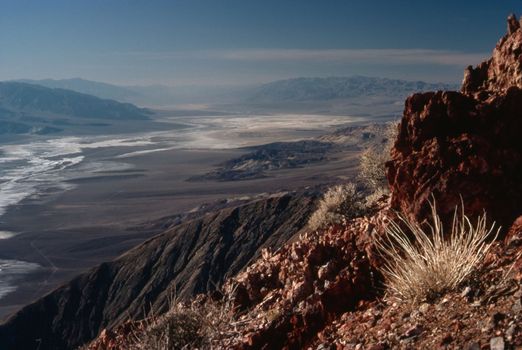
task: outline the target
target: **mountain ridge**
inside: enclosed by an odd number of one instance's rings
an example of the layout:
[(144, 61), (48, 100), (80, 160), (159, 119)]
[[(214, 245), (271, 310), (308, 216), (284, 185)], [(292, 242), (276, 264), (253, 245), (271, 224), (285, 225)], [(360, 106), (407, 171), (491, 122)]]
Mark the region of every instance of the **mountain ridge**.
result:
[(249, 99), (258, 102), (279, 102), (288, 101), (331, 100), (345, 98), (351, 98), (365, 96), (373, 96), (402, 97), (411, 93), (429, 90), (449, 90), (453, 89), (458, 90), (459, 85), (455, 84), (439, 83), (430, 83), (422, 81), (413, 81), (356, 75), (345, 77), (301, 77), (290, 79), (280, 80), (264, 84), (259, 87), (254, 89), (253, 94)]
[(226, 278), (238, 272), (252, 260), (260, 256), (262, 248), (276, 248), (286, 242), (304, 226), (313, 207), (314, 195), (309, 193), (281, 195), (218, 211), (176, 226), (150, 239), (111, 262), (103, 263), (69, 282), (13, 315), (6, 323), (0, 326), (0, 350), (6, 350), (14, 348), (31, 349), (36, 346), (35, 339), (41, 339), (39, 350), (69, 349), (79, 346), (97, 336), (102, 328), (116, 326), (130, 316), (139, 317), (145, 312), (144, 305), (148, 305), (156, 311), (164, 310), (173, 291), (179, 298), (187, 298), (199, 293), (215, 290)]
[[(225, 94), (227, 99), (232, 98), (235, 102), (252, 103), (300, 102), (314, 100), (319, 101), (330, 100), (335, 98), (360, 97), (365, 93), (372, 92), (375, 96), (402, 97), (414, 92), (432, 90), (459, 89), (459, 84), (439, 83), (433, 83), (422, 81), (414, 81), (357, 75), (352, 76), (310, 77), (299, 77), (274, 81), (261, 84), (246, 85), (240, 88), (215, 88), (213, 93), (210, 88), (211, 99), (215, 98), (214, 94), (221, 94), (223, 90), (231, 90)], [(66, 79), (20, 80), (18, 81), (55, 88), (65, 88), (84, 93), (88, 93), (103, 98), (120, 99), (127, 102), (147, 102), (151, 103), (168, 100), (177, 101), (182, 98), (180, 88), (163, 85), (120, 85), (94, 81), (80, 78)], [(195, 89), (192, 94), (197, 94), (199, 90)]]
[(55, 88), (48, 88), (43, 86), (18, 82), (0, 82), (0, 135), (38, 134), (42, 135), (62, 132), (74, 125), (82, 128), (82, 122), (86, 126), (104, 126), (99, 123), (93, 125), (92, 121), (145, 121), (150, 119), (152, 112), (129, 103), (123, 103), (109, 99), (104, 99), (70, 90)]

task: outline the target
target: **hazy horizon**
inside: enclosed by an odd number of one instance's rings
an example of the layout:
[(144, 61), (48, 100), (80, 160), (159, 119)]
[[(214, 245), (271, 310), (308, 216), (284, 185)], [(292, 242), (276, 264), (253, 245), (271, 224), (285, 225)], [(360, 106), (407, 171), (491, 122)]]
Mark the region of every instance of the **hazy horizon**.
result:
[(516, 1), (494, 2), (477, 5), (470, 1), (442, 1), (432, 4), (404, 1), (400, 4), (378, 1), (369, 4), (362, 1), (332, 1), (327, 3), (315, 1), (275, 1), (249, 2), (229, 0), (220, 3), (202, 0), (176, 1), (82, 1), (49, 0), (44, 3), (30, 0), (0, 0), (2, 11), (0, 15), (0, 80), (31, 79), (69, 79), (75, 77), (118, 85), (154, 85), (206, 87), (251, 85), (298, 77), (317, 77), (361, 75), (407, 80), (452, 83), (461, 82), (463, 69), (470, 63), (477, 64), (489, 55), (497, 38), (505, 33), (505, 17), (521, 7)]
[(311, 76), (303, 75), (271, 80), (256, 82), (245, 82), (234, 84), (210, 85), (183, 85), (156, 83), (147, 84), (147, 83), (128, 84), (108, 81), (87, 79), (82, 77), (47, 78), (35, 79), (26, 77), (6, 80), (0, 80), (0, 81), (13, 82), (33, 82), (52, 81), (56, 82), (75, 81), (81, 81), (111, 85), (123, 88), (137, 88), (156, 87), (179, 88), (186, 88), (209, 89), (223, 87), (237, 88), (246, 87), (252, 87), (261, 86), (265, 84), (280, 81), (303, 79), (317, 79), (340, 78), (353, 78), (358, 77), (384, 79), (395, 80), (400, 80), (412, 82), (422, 81), (421, 82), (437, 84), (437, 83), (446, 84), (461, 84), (462, 77), (448, 82), (437, 80), (408, 79), (396, 78), (391, 78), (387, 76), (353, 74), (351, 75), (337, 75)]

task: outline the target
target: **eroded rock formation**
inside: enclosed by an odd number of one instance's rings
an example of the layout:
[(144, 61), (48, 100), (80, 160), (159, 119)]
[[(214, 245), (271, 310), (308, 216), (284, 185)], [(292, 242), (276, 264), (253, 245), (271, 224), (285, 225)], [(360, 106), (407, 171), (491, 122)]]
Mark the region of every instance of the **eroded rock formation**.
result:
[(388, 164), (389, 171), (388, 176), (392, 193), (392, 207), (411, 217), (422, 220), (427, 215), (428, 201), (433, 194), (442, 215), (449, 217), (462, 198), (468, 214), (479, 215), (484, 211), (506, 229), (521, 212), (522, 194), (522, 142), (520, 135), (522, 128), (522, 29), (514, 17), (510, 16), (508, 22), (509, 33), (501, 39), (493, 52), (493, 57), (474, 68), (469, 67), (466, 71), (461, 92), (433, 92), (413, 95), (407, 99), (398, 137), (392, 152), (392, 160)]
[(295, 242), (287, 244), (278, 251), (273, 253), (265, 251), (261, 258), (236, 277), (228, 281), (228, 286), (236, 288), (236, 300), (240, 309), (250, 310), (244, 320), (240, 320), (241, 328), (239, 332), (243, 337), (231, 339), (231, 348), (246, 349), (303, 349), (315, 339), (318, 332), (334, 319), (348, 311), (352, 311), (366, 301), (371, 300), (379, 293), (378, 284), (378, 273), (375, 268), (379, 264), (373, 241), (375, 235), (381, 234), (388, 219), (388, 211), (383, 208), (376, 216), (355, 219), (345, 226), (335, 226), (325, 231), (305, 234)]

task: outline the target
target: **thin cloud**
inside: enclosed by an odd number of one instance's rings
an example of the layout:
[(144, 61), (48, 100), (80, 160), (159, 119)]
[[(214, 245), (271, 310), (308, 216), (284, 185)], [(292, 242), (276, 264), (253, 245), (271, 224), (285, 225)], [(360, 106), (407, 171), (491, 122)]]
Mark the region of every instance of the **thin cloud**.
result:
[(489, 53), (471, 53), (447, 50), (419, 49), (327, 49), (323, 50), (305, 49), (231, 49), (229, 50), (211, 50), (168, 52), (137, 52), (117, 53), (117, 55), (131, 56), (142, 59), (159, 60), (210, 60), (256, 62), (303, 62), (318, 63), (322, 62), (345, 63), (390, 64), (430, 64), (452, 66), (466, 66), (472, 63), (478, 64), (491, 54)]

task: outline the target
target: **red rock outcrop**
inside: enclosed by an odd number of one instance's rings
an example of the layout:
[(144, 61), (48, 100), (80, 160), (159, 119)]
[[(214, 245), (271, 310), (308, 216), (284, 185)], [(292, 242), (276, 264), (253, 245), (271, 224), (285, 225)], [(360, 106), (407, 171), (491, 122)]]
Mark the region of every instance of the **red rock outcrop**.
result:
[[(230, 323), (230, 330), (220, 333), (222, 349), (426, 349), (458, 347), (467, 349), (514, 348), (522, 346), (522, 329), (519, 325), (522, 312), (522, 156), (522, 52), (522, 30), (514, 15), (508, 19), (508, 33), (498, 44), (491, 59), (466, 72), (461, 92), (433, 92), (413, 95), (407, 99), (404, 114), (388, 166), (393, 208), (419, 221), (426, 217), (430, 198), (435, 197), (439, 214), (449, 219), (462, 198), (468, 215), (482, 214), (484, 210), (508, 230), (504, 242), (497, 242), (477, 270), (477, 276), (458, 289), (416, 307), (383, 297), (379, 272), (380, 262), (374, 243), (394, 214), (383, 202), (373, 216), (358, 218), (320, 232), (307, 233), (293, 239), (274, 252), (263, 250), (260, 258), (226, 282), (225, 288), (234, 298), (237, 319)], [(91, 349), (103, 350), (122, 348), (128, 331), (124, 329), (104, 333)]]
[(297, 241), (286, 245), (276, 253), (265, 251), (262, 258), (247, 268), (247, 270), (228, 282), (229, 288), (235, 288), (238, 307), (249, 311), (239, 323), (243, 325), (239, 332), (243, 337), (232, 342), (237, 349), (302, 349), (316, 338), (318, 332), (334, 319), (343, 313), (352, 310), (376, 296), (379, 292), (375, 284), (378, 273), (374, 267), (379, 263), (372, 243), (374, 235), (381, 233), (388, 219), (387, 210), (383, 210), (372, 218), (359, 218), (341, 227), (332, 227), (326, 231), (305, 234)]
[(428, 212), (428, 200), (434, 196), (440, 215), (449, 217), (462, 197), (467, 213), (472, 216), (482, 214), (484, 210), (497, 222), (507, 228), (522, 211), (522, 121), (522, 29), (514, 17), (510, 15), (507, 35), (501, 39), (494, 50), (492, 58), (476, 67), (467, 69), (461, 92), (433, 92), (413, 95), (407, 99), (398, 137), (392, 151), (392, 159), (388, 164), (388, 177), (392, 194), (392, 207), (417, 220), (425, 218)]
[(522, 88), (522, 62), (521, 58), (522, 50), (522, 32), (520, 23), (513, 14), (508, 17), (507, 33), (497, 44), (491, 58), (474, 68), (470, 66), (466, 69), (462, 86), (462, 92), (469, 95), (477, 94), (482, 98), (486, 97), (491, 94), (504, 93), (512, 87)]

